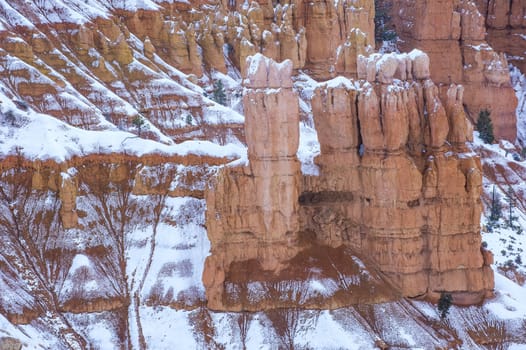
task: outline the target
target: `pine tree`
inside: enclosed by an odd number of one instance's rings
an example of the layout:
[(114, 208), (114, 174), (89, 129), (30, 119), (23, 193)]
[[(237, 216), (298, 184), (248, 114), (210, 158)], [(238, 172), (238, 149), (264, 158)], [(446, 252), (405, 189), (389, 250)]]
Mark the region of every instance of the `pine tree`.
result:
[(446, 318), (449, 312), (449, 310), (452, 304), (452, 295), (449, 293), (442, 292), (440, 296), (440, 298), (438, 302), (438, 310), (440, 314), (440, 318), (442, 319)]
[(375, 16), (374, 20), (375, 24), (375, 39), (377, 43), (381, 43), (383, 41), (391, 41), (397, 38), (397, 33), (392, 29), (388, 28), (392, 26), (391, 23), (391, 17), (388, 15), (392, 8), (392, 4), (391, 1), (383, 0), (375, 0)]
[(516, 203), (515, 198), (515, 194), (512, 187), (508, 186), (507, 196), (506, 201), (508, 202), (509, 206), (508, 226), (513, 229), (514, 227), (515, 229), (514, 222), (518, 219), (517, 217), (513, 215), (513, 207), (514, 209)]
[(502, 213), (502, 208), (500, 202), (500, 198), (498, 194), (496, 194), (495, 190), (495, 186), (493, 186), (492, 200), (490, 210), (490, 215), (489, 219), (492, 224), (496, 223), (501, 217)]
[(142, 116), (138, 115), (136, 115), (132, 121), (132, 124), (136, 126), (138, 131), (138, 135), (140, 138), (142, 129), (145, 123), (145, 121)]
[(223, 84), (221, 80), (215, 80), (214, 82), (214, 86), (213, 95), (212, 99), (216, 102), (222, 105), (226, 105), (226, 96)]
[(480, 137), (485, 143), (490, 144), (494, 142), (495, 138), (494, 139), (493, 127), (490, 115), (490, 113), (487, 109), (483, 109), (485, 110), (480, 111), (478, 120), (476, 126), (477, 131), (479, 132)]
[(186, 117), (186, 124), (188, 125), (192, 125), (193, 118), (191, 114), (187, 114)]

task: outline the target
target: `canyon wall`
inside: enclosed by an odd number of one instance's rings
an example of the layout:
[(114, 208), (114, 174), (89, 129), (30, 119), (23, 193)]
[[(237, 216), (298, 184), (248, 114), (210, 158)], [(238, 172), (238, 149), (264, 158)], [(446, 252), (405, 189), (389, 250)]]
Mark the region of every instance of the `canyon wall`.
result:
[[(277, 3), (270, 1), (242, 1), (204, 2), (191, 5), (161, 3), (158, 9), (139, 9), (135, 11), (114, 8), (111, 15), (76, 22), (64, 17), (60, 23), (36, 14), (42, 11), (36, 3), (29, 6), (14, 1), (13, 7), (21, 14), (33, 19), (34, 26), (9, 26), (0, 31), (0, 37), (4, 43), (0, 57), (0, 78), (31, 106), (79, 127), (91, 129), (108, 128), (107, 122), (126, 130), (134, 130), (133, 119), (138, 115), (145, 117), (153, 126), (143, 134), (147, 138), (160, 139), (159, 132), (178, 140), (199, 137), (205, 139), (216, 137), (226, 128), (242, 138), (242, 124), (238, 121), (212, 122), (205, 117), (206, 111), (212, 104), (202, 94), (189, 92), (170, 83), (170, 78), (188, 88), (207, 72), (227, 73), (234, 66), (244, 75), (246, 57), (259, 52), (277, 61), (291, 59), (294, 69), (302, 69), (317, 79), (324, 80), (340, 75), (357, 78), (358, 55), (368, 56), (373, 52), (375, 7), (372, 0), (308, 1), (295, 0)], [(456, 83), (465, 85), (465, 103), (471, 119), (476, 120), (481, 109), (491, 109), (497, 137), (515, 140), (514, 108), (517, 103), (510, 85), (506, 59), (486, 43), (485, 32), (487, 22), (490, 42), (499, 53), (505, 47), (519, 65), (523, 49), (521, 14), (524, 8), (519, 1), (507, 4), (496, 1), (413, 1), (394, 1), (391, 12), (392, 21), (400, 38), (400, 49), (405, 52), (417, 47), (430, 55), (432, 77), (438, 86)], [(172, 68), (189, 75), (190, 83)], [(82, 70), (68, 69), (78, 63), (84, 65)], [(228, 96), (237, 96), (240, 92), (235, 89)]]
[[(359, 280), (371, 275), (370, 284), (338, 286), (347, 294), (297, 300), (297, 305), (320, 308), (389, 300), (401, 296), (435, 296), (442, 291), (453, 292), (456, 303), (477, 303), (492, 289), (491, 254), (480, 250), (479, 226), (481, 173), (479, 161), (464, 144), (471, 139), (472, 130), (463, 106), (474, 121), (481, 109), (490, 108), (498, 137), (515, 139), (515, 96), (510, 86), (506, 57), (495, 52), (485, 41), (484, 18), (472, 1), (397, 1), (393, 6), (393, 20), (405, 51), (418, 47), (429, 53), (374, 54), (374, 2), (369, 0), (323, 1), (296, 1), (275, 3), (271, 1), (237, 1), (161, 4), (157, 9), (111, 9), (111, 16), (95, 16), (76, 22), (66, 18), (55, 21), (43, 16), (39, 4), (12, 3), (18, 13), (32, 19), (33, 25), (6, 25), (0, 32), (3, 45), (0, 52), (0, 79), (11, 97), (23, 107), (45, 112), (74, 126), (91, 130), (121, 129), (141, 133), (132, 121), (140, 115), (151, 127), (140, 136), (167, 143), (201, 138), (222, 143), (231, 136), (248, 145), (248, 164), (224, 166), (207, 191), (178, 187), (169, 194), (207, 197), (207, 230), (212, 247), (203, 276), (209, 308), (238, 310), (276, 307), (275, 300), (233, 300), (241, 285), (249, 293), (251, 278), (265, 288), (313, 274), (320, 265), (325, 277), (337, 280), (342, 272)], [(316, 158), (320, 176), (302, 175), (297, 157), (299, 130), (299, 102), (291, 80), (300, 69), (320, 80), (346, 76), (317, 86), (310, 102), (322, 153)], [(86, 213), (78, 209), (78, 200), (88, 193), (78, 184), (90, 182), (88, 175), (81, 181), (65, 164), (51, 176), (45, 165), (34, 163), (33, 188), (50, 190), (58, 195), (60, 221), (65, 229), (76, 229)], [(243, 99), (240, 86), (227, 87), (230, 107), (244, 108), (245, 120), (231, 109), (221, 107), (208, 98), (214, 78), (226, 74), (245, 77)], [(91, 168), (95, 175), (121, 184), (131, 171), (114, 158), (109, 169)], [(134, 194), (151, 194), (154, 179), (138, 177), (132, 170)], [(225, 165), (227, 161), (197, 157), (195, 166)], [(188, 177), (208, 181), (211, 177), (203, 172)], [(183, 161), (165, 157), (157, 163)], [(331, 253), (340, 258), (331, 262)]]

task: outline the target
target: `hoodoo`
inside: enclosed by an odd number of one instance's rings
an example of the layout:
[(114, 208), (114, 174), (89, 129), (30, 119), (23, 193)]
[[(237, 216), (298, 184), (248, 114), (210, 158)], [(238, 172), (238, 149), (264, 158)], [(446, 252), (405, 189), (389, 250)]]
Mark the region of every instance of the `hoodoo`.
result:
[[(414, 51), (408, 54), (373, 57), (362, 65), (373, 64), (373, 81), (336, 80), (321, 84), (313, 91), (312, 108), (321, 150), (315, 161), (320, 170), (318, 176), (301, 176), (296, 156), (298, 144), (298, 98), (291, 90), (291, 62), (278, 64), (259, 55), (249, 57), (244, 97), (245, 129), (248, 151), (248, 165), (225, 168), (207, 194), (207, 228), (212, 247), (204, 273), (209, 306), (214, 309), (229, 309), (225, 280), (235, 264), (257, 261), (263, 274), (272, 274), (279, 283), (281, 270), (291, 263), (292, 257), (315, 246), (347, 248), (355, 254), (368, 257), (367, 262), (396, 286), (402, 295), (410, 297), (428, 296), (435, 297), (442, 292), (452, 293), (455, 302), (465, 304), (479, 303), (493, 289), (493, 272), (483, 258), (479, 229), (481, 178), (480, 161), (464, 143), (471, 139), (472, 129), (462, 109), (462, 87), (451, 85), (444, 103), (440, 99), (437, 86), (429, 79), (429, 60), (423, 52)], [(237, 280), (236, 284), (256, 282), (259, 277), (247, 273), (245, 281)], [(257, 305), (242, 305), (250, 310)], [(319, 268), (306, 265), (305, 269)]]

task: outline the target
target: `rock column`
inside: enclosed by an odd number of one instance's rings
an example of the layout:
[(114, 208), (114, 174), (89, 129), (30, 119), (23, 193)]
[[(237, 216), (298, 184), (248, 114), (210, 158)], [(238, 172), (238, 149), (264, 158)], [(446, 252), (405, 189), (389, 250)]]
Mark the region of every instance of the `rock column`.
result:
[[(442, 291), (452, 292), (456, 303), (467, 304), (479, 302), (493, 286), (493, 273), (484, 260), (480, 248), (481, 239), (479, 235), (481, 174), (480, 161), (469, 151), (466, 141), (470, 141), (472, 130), (462, 107), (463, 87), (451, 84), (442, 102), (438, 88), (429, 78), (429, 58), (421, 52), (415, 51), (408, 54), (371, 57), (361, 71), (372, 80), (358, 85), (338, 80), (318, 85), (312, 101), (313, 112), (322, 154), (315, 159), (320, 168), (320, 175), (305, 177), (301, 204), (302, 230), (314, 232), (318, 244), (334, 246), (345, 245), (363, 254), (398, 286), (403, 295), (411, 297), (426, 296), (435, 297)], [(393, 81), (396, 76), (404, 78), (405, 82)]]
[(259, 265), (262, 270), (276, 272), (280, 270), (283, 263), (297, 253), (297, 237), (299, 229), (298, 202), (301, 172), (296, 155), (299, 139), (299, 115), (298, 98), (292, 90), (292, 63), (289, 59), (280, 64), (259, 54), (247, 58), (247, 73), (244, 96), (245, 130), (248, 149), (248, 165), (222, 169), (212, 190), (207, 191), (207, 232), (212, 245), (211, 254), (207, 259), (203, 276), (209, 307), (213, 309), (229, 309), (224, 294), (224, 282), (229, 273), (230, 265), (234, 262), (252, 261)]

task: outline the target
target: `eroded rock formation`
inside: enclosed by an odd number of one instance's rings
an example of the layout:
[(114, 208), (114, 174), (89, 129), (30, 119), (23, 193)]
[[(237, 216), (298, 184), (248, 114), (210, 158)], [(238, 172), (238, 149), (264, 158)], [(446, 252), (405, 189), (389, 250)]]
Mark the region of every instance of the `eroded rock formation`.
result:
[(429, 54), (431, 77), (443, 90), (452, 83), (463, 84), (465, 87), (464, 100), (471, 119), (476, 121), (481, 110), (490, 109), (497, 137), (512, 140), (516, 139), (515, 112), (517, 101), (510, 83), (507, 61), (503, 54), (496, 53), (485, 41), (485, 18), (480, 13), (474, 3), (466, 0), (457, 2), (452, 0), (434, 1), (420, 0), (422, 1), (399, 1), (393, 2), (392, 16), (397, 32), (402, 39), (401, 50), (420, 49)]
[(280, 65), (260, 55), (255, 55), (248, 61), (247, 76), (245, 83), (244, 103), (246, 120), (245, 127), (248, 146), (248, 166), (228, 167), (222, 170), (213, 189), (207, 192), (207, 232), (212, 245), (212, 255), (207, 258), (203, 281), (207, 289), (207, 296), (209, 307), (218, 309), (222, 307), (225, 276), (233, 262), (257, 260), (263, 270), (279, 271), (283, 262), (291, 258), (298, 252), (299, 210), (298, 198), (301, 178), (300, 165), (296, 157), (299, 135), (299, 115), (298, 98), (292, 90), (292, 61), (286, 61)]
[[(374, 45), (374, 0), (304, 1), (294, 0), (275, 4), (271, 1), (257, 1), (201, 2), (189, 5), (163, 3), (157, 10), (141, 9), (134, 11), (115, 9), (108, 18), (98, 17), (88, 23), (55, 23), (38, 16), (34, 19), (35, 25), (20, 30), (12, 26), (0, 31), (4, 51), (0, 56), (0, 78), (35, 109), (46, 112), (79, 127), (94, 129), (106, 127), (104, 119), (121, 128), (130, 129), (135, 115), (141, 114), (162, 132), (179, 140), (198, 135), (196, 125), (188, 125), (182, 116), (191, 115), (194, 120), (200, 121), (207, 101), (197, 94), (191, 96), (175, 89), (163, 79), (167, 76), (185, 84), (170, 67), (187, 74), (193, 83), (206, 72), (216, 71), (224, 73), (233, 65), (244, 75), (246, 57), (259, 52), (277, 61), (291, 59), (294, 69), (304, 69), (316, 79), (328, 79), (338, 75), (357, 78), (359, 55), (370, 56)], [(391, 15), (402, 40), (400, 49), (408, 51), (416, 46), (430, 55), (432, 78), (438, 85), (456, 83), (466, 85), (465, 102), (472, 120), (477, 118), (481, 109), (491, 108), (497, 136), (514, 140), (514, 93), (510, 86), (506, 59), (485, 44), (485, 21), (499, 39), (505, 32), (518, 39), (505, 47), (511, 47), (515, 58), (522, 47), (520, 15), (523, 5), (516, 1), (511, 4), (477, 1), (483, 16), (472, 1), (428, 1), (395, 1)], [(40, 12), (38, 5), (25, 6), (15, 1), (13, 8), (29, 17)], [(204, 139), (215, 133), (207, 131), (207, 123), (199, 121)], [(69, 68), (80, 61), (90, 74)], [(153, 129), (143, 135), (149, 138), (160, 138)], [(56, 40), (67, 43), (71, 53), (62, 49)], [(240, 125), (228, 125), (239, 133)], [(104, 89), (95, 83), (94, 78), (104, 84)], [(75, 85), (73, 91), (67, 82)], [(511, 8), (507, 12), (500, 8)], [(503, 41), (495, 39), (491, 43)]]
[[(437, 88), (430, 79), (418, 71), (429, 71), (425, 64), (418, 68), (419, 61), (428, 61), (422, 55), (412, 53), (413, 57), (392, 55), (392, 59), (406, 67), (411, 64), (413, 69), (406, 82), (390, 85), (385, 83), (388, 69), (383, 64), (376, 64), (377, 82), (360, 86), (323, 84), (316, 90), (312, 105), (322, 153), (315, 159), (320, 168), (320, 177), (306, 177), (301, 199), (305, 204), (302, 219), (306, 229), (316, 233), (320, 241), (335, 246), (345, 244), (370, 255), (381, 271), (387, 274), (401, 289), (403, 294), (412, 297), (444, 291), (455, 292), (457, 302), (473, 303), (493, 287), (492, 270), (484, 263), (480, 249), (479, 229), (481, 176), (480, 161), (465, 147), (465, 142), (471, 139), (472, 130), (462, 108), (462, 88), (453, 84), (449, 87), (446, 100), (442, 103)], [(343, 130), (351, 130), (349, 138), (331, 137)]]
[[(409, 297), (434, 296), (445, 291), (453, 293), (455, 302), (465, 304), (480, 302), (493, 287), (493, 273), (481, 252), (479, 231), (481, 176), (480, 160), (465, 146), (473, 131), (462, 109), (463, 87), (451, 84), (442, 103), (438, 89), (429, 78), (428, 58), (424, 53), (414, 51), (408, 55), (389, 55), (376, 59), (372, 56), (374, 81), (366, 83), (339, 79), (318, 85), (312, 100), (313, 113), (322, 153), (314, 160), (321, 170), (319, 176), (305, 176), (299, 187), (299, 173), (294, 156), (297, 145), (297, 110), (284, 67), (290, 67), (290, 63), (279, 65), (257, 56), (251, 60), (246, 83), (245, 108), (249, 166), (224, 169), (207, 196), (207, 225), (212, 247), (203, 278), (206, 287), (209, 306), (214, 309), (265, 308), (265, 305), (229, 304), (226, 288), (235, 265), (257, 261), (259, 273), (283, 277), (290, 259), (303, 249), (302, 239), (321, 247), (346, 247), (356, 254), (367, 257), (368, 267), (376, 268), (399, 288), (402, 294)], [(355, 302), (352, 297), (328, 304), (332, 306)], [(404, 75), (405, 81), (392, 82), (394, 74)], [(258, 279), (255, 275), (247, 275), (247, 283)], [(276, 97), (276, 87), (287, 100)], [(253, 122), (255, 115), (258, 119), (257, 127)]]

